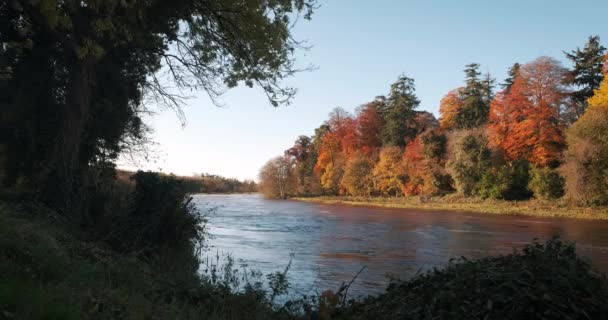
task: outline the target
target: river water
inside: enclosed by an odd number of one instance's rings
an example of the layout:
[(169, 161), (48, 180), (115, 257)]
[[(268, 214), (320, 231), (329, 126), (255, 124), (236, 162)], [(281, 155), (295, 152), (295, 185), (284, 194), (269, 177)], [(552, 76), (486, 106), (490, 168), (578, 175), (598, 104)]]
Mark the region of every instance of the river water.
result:
[(576, 241), (578, 253), (604, 272), (608, 271), (608, 222), (566, 219), (492, 215), (438, 211), (326, 205), (286, 200), (268, 200), (256, 195), (239, 195), (195, 195), (194, 200), (201, 211), (208, 212), (209, 249), (205, 254), (209, 256), (232, 254), (237, 266), (260, 271), (265, 274), (283, 270), (288, 263), (292, 262), (288, 277), (292, 294), (314, 294), (327, 289), (337, 290), (343, 282), (349, 282), (363, 267), (364, 269), (348, 291), (356, 296), (382, 292), (391, 277), (406, 279), (419, 271), (447, 265), (450, 259), (459, 257), (474, 258), (510, 253), (514, 247), (519, 248), (536, 238), (545, 239), (558, 234), (564, 239)]

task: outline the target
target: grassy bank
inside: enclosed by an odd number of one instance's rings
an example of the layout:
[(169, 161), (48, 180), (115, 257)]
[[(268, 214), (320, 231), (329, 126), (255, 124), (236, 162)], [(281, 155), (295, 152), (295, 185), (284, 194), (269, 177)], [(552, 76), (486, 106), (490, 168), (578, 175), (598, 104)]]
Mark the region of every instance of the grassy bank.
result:
[(324, 196), (322, 197), (303, 197), (291, 198), (294, 200), (327, 204), (339, 204), (359, 206), (371, 206), (391, 208), (439, 210), (484, 213), (488, 214), (519, 215), (546, 217), (553, 217), (608, 220), (608, 207), (580, 207), (571, 205), (561, 201), (541, 201), (537, 200), (517, 201), (485, 200), (450, 196), (440, 197), (406, 197), (394, 198), (372, 197), (350, 197)]
[(0, 204), (0, 319), (293, 319), (287, 313), (274, 307), (263, 292), (254, 288), (238, 292), (233, 290), (230, 283), (236, 274), (219, 269), (215, 272), (214, 278), (201, 276), (192, 271), (192, 265), (176, 256), (157, 256), (148, 253), (124, 254), (111, 250), (102, 243), (89, 241), (87, 235), (80, 232), (78, 228), (65, 222), (58, 214), (39, 208)]

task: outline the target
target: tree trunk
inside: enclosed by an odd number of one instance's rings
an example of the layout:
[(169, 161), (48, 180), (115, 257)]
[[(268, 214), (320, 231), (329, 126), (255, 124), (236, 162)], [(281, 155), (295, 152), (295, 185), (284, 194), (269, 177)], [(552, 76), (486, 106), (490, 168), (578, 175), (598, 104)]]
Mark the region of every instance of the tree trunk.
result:
[(86, 176), (88, 160), (81, 157), (81, 147), (85, 127), (90, 114), (90, 104), (93, 81), (93, 63), (89, 60), (80, 60), (76, 60), (69, 72), (69, 82), (66, 94), (67, 100), (61, 117), (62, 121), (56, 137), (54, 146), (47, 172), (42, 175), (41, 186), (42, 190), (41, 195), (45, 201), (65, 214), (69, 214), (74, 218), (84, 218), (86, 198)]

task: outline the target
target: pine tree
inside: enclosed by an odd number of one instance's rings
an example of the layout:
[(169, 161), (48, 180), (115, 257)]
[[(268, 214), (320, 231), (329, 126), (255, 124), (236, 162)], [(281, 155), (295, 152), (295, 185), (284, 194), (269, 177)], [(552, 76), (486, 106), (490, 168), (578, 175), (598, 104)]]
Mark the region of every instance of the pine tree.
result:
[(384, 146), (397, 146), (401, 147), (405, 146), (406, 140), (415, 137), (417, 129), (408, 127), (408, 122), (416, 115), (415, 110), (418, 106), (420, 102), (417, 98), (415, 94), (414, 80), (403, 75), (391, 86), (391, 90), (387, 99), (385, 109), (382, 113), (385, 124), (382, 131), (382, 140)]
[(503, 89), (505, 93), (508, 93), (510, 90), (515, 81), (515, 80), (519, 73), (520, 67), (521, 67), (519, 63), (515, 63), (509, 68), (508, 72), (508, 76), (505, 80), (503, 84), (501, 84), (501, 88)]
[(607, 49), (600, 44), (600, 40), (599, 36), (591, 36), (583, 49), (578, 48), (570, 53), (566, 53), (566, 57), (573, 62), (574, 66), (570, 72), (571, 76), (570, 84), (575, 86), (578, 89), (572, 93), (572, 98), (573, 102), (568, 111), (569, 120), (574, 121), (582, 115), (587, 106), (587, 100), (593, 96), (594, 89), (598, 89), (603, 79), (602, 69), (604, 62), (604, 55)]
[(487, 121), (489, 107), (489, 103), (492, 94), (493, 80), (488, 76), (486, 80), (480, 80), (479, 64), (473, 63), (466, 66), (465, 71), (466, 78), (465, 79), (466, 85), (462, 91), (462, 106), (456, 116), (456, 124), (458, 128), (462, 129), (478, 127)]

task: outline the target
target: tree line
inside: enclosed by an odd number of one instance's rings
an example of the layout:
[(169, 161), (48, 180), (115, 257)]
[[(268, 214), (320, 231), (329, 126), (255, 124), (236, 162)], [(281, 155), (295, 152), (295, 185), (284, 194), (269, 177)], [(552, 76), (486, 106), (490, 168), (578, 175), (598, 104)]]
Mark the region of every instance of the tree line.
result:
[[(206, 173), (198, 174), (194, 174), (191, 176), (179, 176), (172, 173), (167, 174), (163, 173), (159, 173), (160, 176), (170, 178), (179, 182), (184, 189), (186, 193), (192, 194), (201, 193), (252, 193), (257, 192), (257, 184), (252, 180), (246, 179), (241, 181), (241, 180), (234, 178), (228, 178), (218, 175)], [(133, 177), (135, 176), (135, 172), (123, 170), (117, 170), (117, 180), (129, 184), (133, 184)]]
[(556, 59), (544, 56), (523, 64), (515, 63), (508, 71), (508, 77), (497, 87), (495, 79), (489, 74), (481, 74), (479, 64), (471, 63), (464, 68), (464, 85), (448, 92), (440, 101), (438, 120), (429, 112), (417, 110), (420, 104), (415, 92), (414, 80), (402, 74), (392, 85), (388, 93), (358, 107), (353, 115), (342, 108), (333, 109), (327, 120), (317, 128), (312, 136), (302, 135), (280, 156), (268, 161), (260, 170), (260, 190), (268, 197), (312, 196), (321, 195), (382, 196), (443, 195), (456, 192), (459, 196), (514, 200), (534, 198), (547, 199), (565, 198), (569, 201), (593, 205), (608, 204), (608, 81), (606, 77), (608, 55), (598, 36), (591, 36), (583, 47), (565, 53), (565, 58), (572, 62), (572, 68), (566, 68)]

